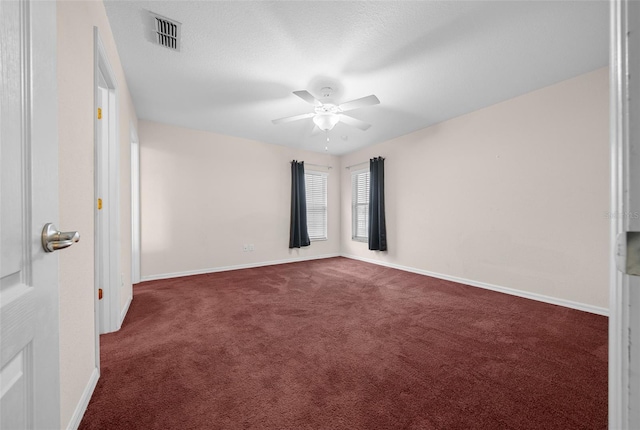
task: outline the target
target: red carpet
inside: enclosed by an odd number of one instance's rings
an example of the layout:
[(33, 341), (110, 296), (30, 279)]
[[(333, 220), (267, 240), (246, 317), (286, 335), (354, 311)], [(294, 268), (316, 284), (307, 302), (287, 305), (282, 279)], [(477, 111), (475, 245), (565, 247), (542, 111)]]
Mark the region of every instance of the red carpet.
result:
[(328, 259), (148, 282), (136, 286), (130, 311), (120, 332), (101, 336), (102, 374), (80, 429), (568, 429), (605, 429), (607, 425), (607, 321), (604, 317), (343, 258)]

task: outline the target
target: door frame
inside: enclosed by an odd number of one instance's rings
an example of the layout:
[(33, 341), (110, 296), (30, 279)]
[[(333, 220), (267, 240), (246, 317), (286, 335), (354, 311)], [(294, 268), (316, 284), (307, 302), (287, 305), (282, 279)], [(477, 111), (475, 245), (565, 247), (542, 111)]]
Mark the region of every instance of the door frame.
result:
[[(638, 125), (630, 119), (637, 118), (640, 96), (639, 86), (632, 83), (638, 81), (636, 68), (640, 53), (638, 37), (630, 43), (630, 34), (638, 31), (638, 23), (630, 12), (631, 0), (613, 0), (610, 4), (610, 153), (611, 157), (610, 246), (609, 360), (609, 428), (635, 428), (640, 424), (638, 400), (634, 398), (640, 385), (637, 373), (640, 368), (637, 351), (638, 333), (634, 323), (640, 313), (639, 294), (640, 278), (628, 275), (618, 270), (615, 257), (618, 252), (618, 236), (628, 231), (640, 229), (637, 218), (640, 188), (638, 184), (638, 172), (630, 168), (637, 165), (639, 157), (630, 150), (640, 147)], [(635, 9), (633, 13), (638, 14), (639, 10)]]
[[(97, 287), (95, 292), (96, 362), (99, 368), (99, 334), (117, 331), (120, 327), (120, 289), (121, 279), (119, 266), (120, 262), (119, 177), (119, 167), (118, 86), (104, 44), (101, 39), (98, 28), (94, 26), (94, 113), (97, 112), (97, 106), (100, 76), (104, 78), (108, 87), (109, 106), (107, 114), (109, 121), (108, 153), (107, 160), (100, 159), (98, 128), (98, 117), (94, 114), (94, 182), (95, 198), (94, 223), (97, 227), (98, 209), (96, 201), (100, 196), (98, 172), (98, 166), (105, 161), (108, 167), (104, 173), (106, 177), (100, 178), (106, 186), (106, 195), (104, 199), (104, 229), (102, 237), (107, 238), (101, 243), (98, 239), (99, 233), (96, 228), (94, 235), (96, 250), (95, 286), (103, 284), (103, 295), (105, 315), (101, 315)], [(98, 267), (102, 267), (103, 279), (100, 283)], [(104, 316), (105, 325), (101, 331), (101, 320)], [(99, 247), (102, 252), (98, 253)]]
[[(26, 10), (23, 25), (27, 31), (24, 49), (28, 51), (23, 77), (27, 79), (24, 88), (27, 105), (23, 105), (25, 120), (23, 132), (28, 133), (30, 163), (38, 171), (30, 171), (30, 186), (33, 190), (48, 189), (44, 184), (54, 182), (55, 188), (53, 202), (31, 195), (31, 210), (30, 217), (32, 235), (26, 245), (32, 259), (47, 258), (53, 266), (52, 270), (56, 279), (49, 287), (53, 293), (48, 302), (38, 293), (40, 319), (46, 314), (52, 316), (46, 322), (52, 325), (46, 329), (46, 340), (41, 341), (40, 347), (34, 346), (34, 365), (47, 371), (35, 377), (40, 378), (34, 390), (35, 395), (34, 402), (35, 409), (34, 428), (47, 428), (52, 421), (60, 424), (61, 400), (60, 351), (59, 295), (60, 289), (58, 256), (44, 254), (41, 249), (40, 234), (45, 222), (60, 222), (59, 204), (53, 203), (58, 200), (59, 173), (58, 164), (59, 151), (58, 120), (57, 43), (57, 38), (50, 36), (57, 33), (56, 4), (30, 0), (23, 1)], [(45, 350), (58, 352), (54, 357), (39, 353), (45, 342), (51, 346)], [(32, 266), (30, 275), (32, 284), (41, 282)], [(74, 227), (55, 224), (60, 228), (70, 229)], [(49, 385), (49, 389), (42, 389), (43, 382)], [(47, 214), (44, 219), (38, 217)]]
[(131, 278), (132, 284), (138, 284), (141, 280), (141, 236), (140, 191), (140, 149), (137, 131), (133, 123), (130, 124), (131, 136), (131, 237), (131, 243), (132, 247), (131, 256)]

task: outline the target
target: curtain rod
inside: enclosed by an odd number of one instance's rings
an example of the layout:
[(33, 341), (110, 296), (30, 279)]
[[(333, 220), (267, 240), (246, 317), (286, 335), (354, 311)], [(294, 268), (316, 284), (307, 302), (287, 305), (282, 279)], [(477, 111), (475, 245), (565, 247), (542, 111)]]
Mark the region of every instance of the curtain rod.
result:
[(349, 170), (354, 167), (364, 165), (369, 163), (369, 161), (364, 161), (366, 162), (363, 162), (356, 164), (348, 166), (345, 167), (345, 169)]
[(331, 168), (332, 170), (332, 166), (328, 165), (324, 165), (318, 164), (309, 163), (305, 162), (305, 166), (310, 166), (326, 168), (330, 170)]

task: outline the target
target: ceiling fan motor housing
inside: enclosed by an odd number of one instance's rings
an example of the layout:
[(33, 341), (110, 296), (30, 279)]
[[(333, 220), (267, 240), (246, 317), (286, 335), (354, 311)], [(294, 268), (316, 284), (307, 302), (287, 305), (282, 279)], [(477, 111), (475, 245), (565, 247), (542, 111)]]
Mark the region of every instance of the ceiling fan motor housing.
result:
[(341, 109), (337, 105), (329, 103), (326, 103), (319, 106), (314, 109), (317, 114), (337, 114), (341, 112)]

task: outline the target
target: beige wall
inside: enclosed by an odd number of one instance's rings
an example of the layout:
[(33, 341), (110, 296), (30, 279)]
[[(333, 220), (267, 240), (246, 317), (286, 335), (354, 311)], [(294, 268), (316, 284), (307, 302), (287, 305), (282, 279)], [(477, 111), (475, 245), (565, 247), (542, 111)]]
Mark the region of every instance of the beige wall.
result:
[(135, 125), (137, 120), (104, 7), (101, 1), (59, 1), (57, 5), (59, 128), (59, 169), (60, 229), (80, 231), (82, 241), (60, 254), (60, 359), (61, 391), (61, 428), (67, 428), (95, 369), (94, 280), (94, 160), (94, 69), (93, 28), (97, 25), (117, 81), (119, 102), (120, 180), (120, 223), (121, 257), (120, 266), (124, 281), (121, 293), (123, 302), (131, 296), (130, 267), (130, 140), (130, 120)]
[[(327, 255), (337, 255), (340, 250), (340, 210), (339, 187), (340, 171), (337, 157), (206, 132), (177, 127), (146, 121), (139, 121), (141, 159), (141, 274), (143, 278), (198, 272), (236, 266)], [(292, 159), (333, 167), (329, 172), (328, 187), (328, 240), (312, 242), (310, 247), (288, 250), (290, 207), (290, 163)], [(243, 252), (242, 244), (255, 244), (255, 252)]]
[(341, 182), (342, 216), (342, 250), (345, 254), (576, 302), (608, 309), (608, 220), (606, 216), (609, 202), (608, 93), (608, 71), (604, 68), (342, 157), (342, 166), (349, 166), (376, 156), (385, 157), (388, 252), (369, 252), (367, 244), (351, 241), (350, 174), (344, 174)]

